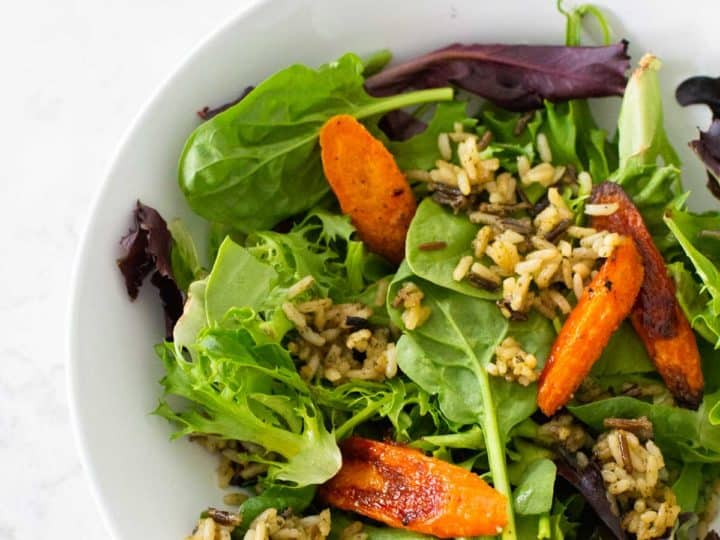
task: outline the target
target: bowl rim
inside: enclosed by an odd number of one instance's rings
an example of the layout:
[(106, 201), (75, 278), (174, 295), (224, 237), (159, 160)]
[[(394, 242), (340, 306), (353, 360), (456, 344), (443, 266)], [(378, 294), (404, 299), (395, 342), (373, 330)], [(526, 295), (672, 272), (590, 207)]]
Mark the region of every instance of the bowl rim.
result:
[(73, 259), (67, 305), (65, 334), (66, 340), (64, 349), (66, 370), (65, 381), (72, 436), (83, 471), (83, 475), (88, 482), (92, 498), (100, 514), (103, 525), (112, 538), (121, 539), (121, 534), (109, 511), (109, 506), (101, 485), (99, 472), (91, 455), (87, 438), (86, 427), (80, 419), (80, 405), (77, 398), (78, 386), (78, 371), (75, 360), (78, 352), (78, 343), (81, 338), (78, 329), (78, 294), (83, 273), (83, 262), (89, 254), (89, 230), (101, 210), (101, 202), (110, 185), (109, 180), (118, 164), (124, 149), (143, 123), (163, 94), (176, 83), (181, 72), (207, 47), (222, 36), (243, 19), (251, 17), (271, 4), (273, 0), (248, 0), (245, 5), (234, 10), (234, 12), (200, 39), (169, 72), (142, 105), (122, 134), (104, 167), (101, 181), (95, 190), (81, 227), (80, 241)]

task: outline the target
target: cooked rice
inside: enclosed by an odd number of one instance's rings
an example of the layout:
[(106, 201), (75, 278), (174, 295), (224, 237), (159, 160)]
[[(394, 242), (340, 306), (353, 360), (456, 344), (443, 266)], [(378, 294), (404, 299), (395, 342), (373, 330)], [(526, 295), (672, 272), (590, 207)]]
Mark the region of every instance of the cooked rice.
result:
[(210, 452), (217, 455), (219, 459), (216, 471), (218, 488), (225, 489), (243, 484), (266, 472), (268, 468), (266, 464), (254, 462), (253, 456), (260, 456), (264, 459), (276, 459), (275, 453), (268, 453), (262, 448), (251, 443), (223, 439), (212, 436), (198, 436), (192, 435), (189, 440), (200, 445)]
[(304, 517), (292, 515), (280, 515), (274, 507), (264, 511), (253, 520), (244, 536), (244, 540), (324, 540), (329, 535), (331, 527), (331, 516), (329, 508), (324, 510), (319, 514)]
[(411, 282), (405, 282), (393, 300), (392, 305), (395, 307), (403, 306), (403, 311), (401, 316), (403, 323), (408, 330), (412, 330), (417, 328), (423, 324), (429, 318), (431, 311), (428, 307), (422, 305), (424, 294), (417, 285)]
[(340, 540), (366, 540), (368, 535), (364, 532), (364, 528), (363, 523), (359, 521), (355, 521), (343, 529), (340, 534)]
[(206, 517), (199, 520), (192, 534), (186, 537), (186, 540), (231, 540), (232, 538), (231, 534), (240, 521), (238, 517), (236, 524), (221, 524), (211, 517)]
[(607, 216), (612, 214), (616, 212), (619, 207), (618, 203), (609, 203), (605, 204), (586, 204), (584, 210), (585, 214), (592, 216)]
[(621, 523), (624, 529), (636, 535), (638, 540), (648, 540), (660, 537), (674, 525), (680, 512), (680, 508), (672, 491), (666, 484), (667, 474), (662, 453), (652, 440), (648, 440), (643, 444), (634, 433), (621, 429), (613, 429), (602, 434), (593, 448), (593, 453), (602, 466), (601, 472), (608, 494), (612, 496), (620, 512), (624, 512)]
[(509, 337), (504, 339), (502, 343), (496, 347), (494, 361), (488, 364), (486, 368), (487, 372), (492, 376), (502, 377), (511, 382), (517, 382), (523, 386), (527, 386), (538, 379), (537, 364), (537, 360), (534, 355), (523, 350), (520, 344), (513, 337)]
[(589, 448), (592, 444), (592, 439), (583, 426), (576, 421), (570, 414), (560, 414), (555, 416), (549, 421), (543, 424), (539, 427), (538, 436), (540, 439), (552, 444), (558, 445), (569, 452), (574, 453), (584, 448)]
[(545, 163), (552, 163), (552, 153), (546, 135), (543, 133), (538, 133), (536, 140), (536, 145), (541, 161)]
[[(354, 379), (381, 381), (395, 376), (397, 372), (396, 351), (389, 328), (371, 328), (368, 320), (372, 314), (372, 308), (362, 304), (334, 304), (330, 298), (321, 298), (294, 304), (288, 302), (283, 305), (283, 311), (298, 331), (298, 338), (289, 342), (288, 349), (301, 363), (299, 371), (304, 379), (324, 378), (336, 385)], [(385, 295), (384, 291), (376, 297), (382, 302)], [(386, 281), (379, 289), (386, 289)]]
[[(491, 291), (502, 288), (504, 296), (498, 304), (505, 317), (517, 319), (527, 318), (528, 311), (534, 309), (550, 319), (571, 312), (573, 302), (580, 298), (599, 260), (609, 257), (622, 238), (618, 234), (575, 225), (576, 217), (555, 185), (561, 182), (575, 182), (579, 194), (589, 194), (592, 187), (592, 177), (585, 171), (577, 173), (571, 165), (554, 165), (547, 136), (541, 133), (535, 140), (540, 162), (533, 165), (525, 154), (517, 157), (517, 176), (506, 171), (496, 175), (500, 160), (484, 156), (477, 134), (464, 132), (463, 124), (457, 124), (452, 133), (440, 134), (438, 144), (442, 159), (436, 161), (435, 168), (428, 173), (434, 200), (452, 207), (454, 211), (466, 210), (471, 222), (480, 225), (471, 246), (471, 255), (464, 255), (457, 262), (451, 278)], [(548, 188), (545, 198), (535, 205), (532, 218), (517, 218), (515, 212), (531, 207), (518, 187), (518, 183), (525, 185), (536, 183)], [(422, 324), (430, 313), (420, 308), (404, 311), (403, 317), (408, 328)], [(611, 205), (585, 205), (585, 212), (592, 215), (606, 215), (616, 208)], [(410, 177), (427, 180), (428, 176), (409, 171)], [(459, 165), (452, 163), (453, 143)], [(480, 202), (480, 195), (486, 193), (488, 202)], [(517, 208), (518, 200), (522, 200), (522, 208)]]
[(303, 293), (307, 291), (313, 285), (315, 281), (313, 275), (308, 275), (303, 278), (290, 287), (287, 292), (287, 299), (290, 300)]

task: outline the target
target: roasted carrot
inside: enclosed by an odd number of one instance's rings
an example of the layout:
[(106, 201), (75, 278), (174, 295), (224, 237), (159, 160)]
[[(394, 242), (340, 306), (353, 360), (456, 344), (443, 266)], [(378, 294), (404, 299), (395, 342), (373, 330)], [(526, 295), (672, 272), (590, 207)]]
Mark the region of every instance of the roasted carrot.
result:
[(549, 357), (539, 379), (538, 404), (543, 413), (550, 416), (568, 402), (606, 346), (610, 338), (630, 312), (639, 292), (644, 273), (642, 260), (633, 240), (625, 236), (585, 289), (582, 296), (566, 320), (552, 346)]
[(645, 270), (645, 276), (635, 305), (631, 313), (631, 322), (669, 390), (680, 404), (696, 409), (702, 400), (704, 384), (699, 352), (693, 331), (675, 296), (675, 285), (667, 270), (664, 260), (654, 243), (640, 213), (631, 200), (618, 184), (607, 182), (595, 186), (591, 199), (593, 203), (618, 204), (618, 210), (607, 216), (594, 216), (592, 223), (595, 228), (608, 230), (632, 237), (642, 257)]
[(329, 119), (320, 130), (321, 156), (325, 175), (340, 204), (343, 213), (349, 215), (360, 236), (371, 251), (379, 254), (396, 264), (404, 258), (406, 234), (416, 209), (415, 197), (404, 175), (397, 165), (392, 155), (379, 140), (373, 137), (363, 125), (350, 115), (338, 115)]
[(507, 500), (480, 477), (462, 468), (438, 459), (426, 456), (417, 450), (402, 446), (374, 441), (357, 437), (352, 437), (342, 443), (343, 464), (339, 473), (320, 488), (319, 495), (330, 505), (380, 521), (392, 527), (401, 528), (445, 538), (499, 534), (507, 523)]

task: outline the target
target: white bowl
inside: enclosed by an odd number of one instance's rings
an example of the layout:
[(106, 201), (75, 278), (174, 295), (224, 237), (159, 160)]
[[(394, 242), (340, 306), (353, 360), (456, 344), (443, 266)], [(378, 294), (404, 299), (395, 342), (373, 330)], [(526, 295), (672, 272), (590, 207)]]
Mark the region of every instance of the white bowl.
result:
[[(186, 441), (168, 442), (171, 429), (165, 421), (148, 414), (157, 405), (161, 367), (151, 348), (163, 335), (161, 310), (150, 284), (136, 303), (129, 302), (114, 260), (120, 255), (118, 240), (130, 224), (130, 213), (136, 198), (157, 208), (166, 218), (181, 217), (197, 228), (201, 222), (192, 216), (176, 185), (176, 163), (185, 138), (198, 123), (194, 112), (206, 104), (215, 105), (231, 99), (247, 86), (296, 61), (316, 65), (335, 59), (348, 50), (364, 55), (382, 48), (390, 48), (399, 59), (453, 42), (518, 42), (563, 44), (565, 23), (552, 1), (503, 0), (497, 3), (479, 0), (425, 1), (349, 0), (277, 0), (260, 3), (236, 16), (194, 51), (144, 108), (122, 142), (104, 180), (91, 215), (77, 261), (70, 321), (69, 393), (75, 428), (84, 461), (107, 526), (116, 539), (178, 540), (190, 531), (200, 510), (221, 503), (222, 493), (215, 486), (213, 457)], [(687, 142), (696, 135), (695, 125), (707, 126), (709, 115), (700, 108), (682, 109), (673, 101), (674, 88), (684, 77), (701, 73), (717, 75), (720, 43), (716, 36), (716, 22), (720, 15), (718, 0), (679, 3), (672, 0), (599, 0), (608, 13), (616, 38), (627, 37), (635, 61), (648, 49), (665, 61), (661, 77), (670, 136), (687, 164), (686, 183), (694, 189), (696, 206), (712, 204), (704, 186), (704, 171), (687, 149)], [(614, 125), (618, 99), (605, 107), (605, 125)]]

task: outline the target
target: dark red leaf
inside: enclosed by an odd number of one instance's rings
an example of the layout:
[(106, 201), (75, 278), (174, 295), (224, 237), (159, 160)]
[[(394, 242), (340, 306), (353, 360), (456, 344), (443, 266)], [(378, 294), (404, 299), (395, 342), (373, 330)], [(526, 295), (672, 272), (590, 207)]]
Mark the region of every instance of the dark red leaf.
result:
[(126, 255), (118, 259), (117, 263), (124, 278), (127, 292), (131, 299), (135, 299), (145, 278), (152, 273), (151, 282), (158, 290), (165, 316), (166, 338), (172, 340), (172, 331), (183, 310), (183, 296), (173, 277), (170, 261), (172, 238), (165, 221), (156, 210), (138, 201), (134, 212), (134, 227), (121, 239), (120, 243)]
[(700, 131), (698, 139), (690, 141), (689, 145), (705, 165), (708, 171), (708, 177), (707, 186), (709, 190), (716, 198), (720, 199), (720, 78), (714, 78), (703, 76), (695, 76), (684, 81), (676, 88), (676, 98), (679, 103), (684, 106), (696, 104), (703, 104), (709, 107), (713, 114), (713, 120), (707, 132)]
[(399, 141), (405, 141), (422, 132), (427, 128), (426, 124), (411, 114), (401, 109), (397, 109), (386, 114), (379, 121), (378, 126), (388, 137), (390, 140)]
[(600, 469), (597, 463), (591, 460), (584, 468), (580, 467), (574, 457), (567, 455), (561, 457), (555, 461), (558, 475), (566, 481), (580, 493), (611, 534), (618, 540), (625, 540), (626, 536), (621, 526), (620, 518), (613, 513), (607, 498), (604, 484)]
[(387, 69), (367, 79), (365, 86), (370, 95), (381, 96), (392, 95), (410, 88), (432, 88), (451, 84), (483, 97), (504, 108), (515, 111), (523, 111), (541, 107), (543, 100), (558, 101), (579, 98), (599, 97), (623, 94), (626, 82), (625, 74), (629, 65), (626, 40), (613, 45), (601, 47), (572, 47), (558, 46), (454, 44)]
[(254, 88), (254, 86), (247, 86), (243, 91), (237, 98), (231, 101), (214, 108), (210, 108), (209, 106), (202, 107), (204, 108), (198, 111), (197, 110), (197, 114), (202, 120), (206, 121), (236, 104), (246, 97)]

